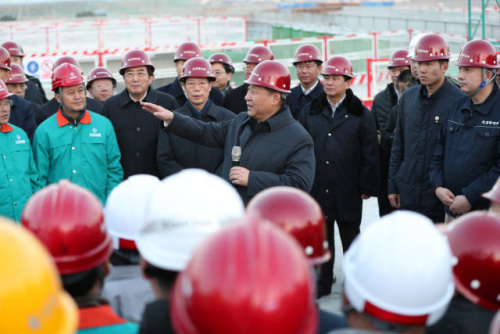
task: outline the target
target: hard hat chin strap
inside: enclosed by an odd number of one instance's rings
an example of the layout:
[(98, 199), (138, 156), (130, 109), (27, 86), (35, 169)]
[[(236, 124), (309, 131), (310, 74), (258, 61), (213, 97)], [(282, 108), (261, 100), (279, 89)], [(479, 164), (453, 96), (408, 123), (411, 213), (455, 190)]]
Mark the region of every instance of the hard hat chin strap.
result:
[(497, 70), (490, 69), (493, 74), (491, 79), (486, 81), (485, 79), (488, 68), (482, 68), (482, 81), (478, 88), (470, 95), (471, 98), (475, 96), (479, 91), (487, 85), (495, 81), (497, 73)]

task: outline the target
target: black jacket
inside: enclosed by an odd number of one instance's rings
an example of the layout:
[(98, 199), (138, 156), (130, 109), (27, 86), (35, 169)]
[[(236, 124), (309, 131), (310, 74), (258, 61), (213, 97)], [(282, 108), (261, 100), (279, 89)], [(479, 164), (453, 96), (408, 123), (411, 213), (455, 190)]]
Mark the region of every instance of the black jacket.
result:
[[(161, 178), (163, 178), (187, 168), (199, 168), (215, 174), (221, 166), (224, 150), (221, 148), (210, 147), (198, 144), (165, 131), (160, 131), (158, 143), (158, 166)], [(208, 109), (201, 119), (204, 122), (216, 122), (233, 119), (235, 114), (228, 110), (211, 103)], [(188, 105), (189, 101), (175, 111), (184, 115), (196, 118)]]
[[(41, 124), (41, 123), (54, 114), (59, 110), (60, 105), (54, 97), (51, 100), (44, 104), (36, 110), (35, 120), (37, 125)], [(86, 96), (86, 102), (87, 104), (86, 109), (97, 113), (102, 115), (102, 103), (96, 100)]]
[[(187, 99), (178, 78), (175, 78), (175, 80), (169, 84), (158, 88), (156, 90), (163, 93), (166, 93), (172, 96), (176, 99), (179, 106), (183, 106), (187, 100)], [(209, 99), (218, 106), (222, 106), (224, 101), (224, 94), (218, 89), (212, 86), (209, 95)]]
[[(431, 164), (430, 171), (431, 184), (434, 189), (439, 186), (443, 186), (449, 189), (456, 195), (464, 195), (472, 206), (471, 211), (487, 209), (490, 202), (481, 195), (491, 189), (500, 175), (500, 90), (493, 82), (493, 89), (490, 95), (482, 104), (473, 105), (470, 97), (466, 96), (459, 99), (452, 105), (450, 114), (445, 126), (441, 129), (438, 144)], [(449, 207), (444, 207), (448, 214), (454, 215), (449, 211)]]
[(175, 334), (171, 323), (169, 308), (169, 301), (163, 300), (157, 300), (146, 305), (144, 313), (141, 321), (139, 330), (139, 334)]
[(353, 93), (352, 90), (348, 89), (344, 100), (336, 110), (333, 119), (331, 108), (325, 93), (321, 94), (302, 110), (300, 121), (311, 135), (314, 142), (316, 161), (316, 173), (313, 187), (311, 194), (318, 202), (322, 208), (327, 219), (333, 219), (341, 221), (361, 221), (362, 209), (362, 194), (377, 196), (379, 188), (379, 161), (378, 142), (374, 118), (372, 114)]
[[(291, 116), (288, 106), (284, 107), (265, 122), (257, 123), (245, 113), (238, 114), (234, 119), (215, 123), (205, 123), (184, 115), (177, 113), (166, 130), (172, 133), (201, 144), (224, 148), (224, 156), (222, 168), (222, 177), (229, 181), (229, 172), (232, 167), (231, 151), (233, 146), (242, 146), (240, 165), (250, 170), (248, 187), (236, 187), (245, 204), (259, 192), (270, 187), (282, 185), (295, 187), (309, 192), (313, 184), (315, 167), (314, 146), (312, 139), (305, 129)], [(251, 134), (245, 144), (240, 143), (241, 135), (247, 133), (248, 130)]]
[(393, 139), (397, 115), (397, 110), (398, 98), (393, 83), (389, 83), (383, 91), (377, 93), (373, 101), (371, 110), (375, 118), (376, 124), (381, 136), (380, 141), (381, 150), (382, 149), (390, 151)]
[(245, 83), (237, 87), (230, 91), (228, 91), (225, 95), (223, 107), (231, 111), (236, 114), (247, 111), (247, 105), (245, 99), (249, 85)]
[(401, 205), (403, 209), (415, 211), (423, 214), (436, 221), (444, 218), (444, 211), (441, 203), (434, 194), (434, 187), (430, 184), (429, 171), (430, 164), (438, 142), (438, 134), (443, 124), (445, 124), (448, 117), (451, 105), (454, 101), (465, 95), (452, 84), (445, 80), (442, 86), (428, 98), (426, 86), (418, 85), (406, 90), (399, 102), (398, 109), (398, 115), (395, 135), (391, 153), (389, 173), (388, 194), (400, 194), (401, 200)]
[(301, 85), (295, 87), (291, 89), (291, 93), (289, 96), (290, 103), (289, 103), (292, 115), (295, 119), (299, 119), (299, 114), (303, 107), (308, 104), (314, 99), (320, 95), (323, 91), (323, 85), (319, 80), (316, 86), (309, 94), (305, 95), (302, 90)]
[(38, 90), (42, 100), (42, 104), (48, 102), (45, 92), (41, 83), (39, 79), (33, 76), (27, 75), (26, 76), (31, 82), (35, 84)]
[(17, 95), (13, 95), (8, 99), (12, 102), (10, 113), (9, 123), (17, 126), (21, 128), (25, 131), (29, 138), (31, 143), (33, 143), (33, 138), (37, 125), (35, 122), (35, 112), (37, 108), (33, 104), (26, 100), (21, 98)]
[(26, 83), (25, 97), (24, 98), (30, 102), (36, 104), (40, 106), (44, 103), (38, 87), (33, 81), (29, 80)]
[[(121, 154), (121, 163), (124, 173), (124, 179), (136, 174), (149, 174), (159, 177), (159, 173), (157, 163), (157, 147), (161, 121), (148, 112), (143, 110), (139, 102), (134, 102), (130, 97), (128, 92), (125, 88), (121, 93), (106, 100), (103, 106), (103, 115), (110, 119), (113, 125), (116, 135)], [(178, 108), (176, 100), (171, 96), (149, 88), (148, 92), (143, 101), (157, 104), (170, 110)]]

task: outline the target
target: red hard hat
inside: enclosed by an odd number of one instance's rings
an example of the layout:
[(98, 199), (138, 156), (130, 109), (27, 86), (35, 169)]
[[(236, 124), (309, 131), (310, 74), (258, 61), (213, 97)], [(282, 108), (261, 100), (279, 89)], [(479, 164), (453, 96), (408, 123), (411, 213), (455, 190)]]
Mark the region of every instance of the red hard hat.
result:
[(484, 212), (473, 212), (465, 215), (456, 220), (450, 227), (447, 235), (451, 250), (457, 262), (453, 265), (453, 272), (456, 288), (461, 294), (472, 302), (491, 310), (500, 310), (500, 218), (494, 215)]
[(422, 36), (415, 46), (414, 54), (410, 55), (412, 60), (417, 61), (424, 61), (445, 60), (450, 59), (450, 52), (448, 44), (445, 39), (441, 36), (436, 34), (428, 34), (423, 36)]
[(500, 178), (498, 178), (495, 184), (491, 190), (483, 194), (482, 196), (487, 199), (498, 204), (500, 204)]
[(22, 225), (30, 230), (42, 241), (53, 257), (60, 274), (73, 274), (83, 272), (93, 268), (105, 262), (109, 257), (112, 251), (112, 241), (104, 222), (103, 208), (99, 200), (89, 191), (66, 180), (62, 180), (58, 183), (47, 186), (33, 195), (24, 208), (21, 219)]
[(313, 298), (314, 280), (305, 257), (295, 241), (285, 233), (271, 224), (257, 221), (247, 217), (243, 222), (228, 226), (207, 240), (197, 249), (185, 270), (179, 275), (173, 290), (171, 317), (176, 333), (185, 334), (237, 333), (242, 334), (308, 334), (316, 332), (318, 323), (317, 307)]
[(184, 65), (182, 71), (182, 75), (180, 79), (181, 82), (185, 82), (187, 78), (208, 78), (209, 81), (215, 81), (215, 77), (213, 75), (211, 66), (209, 62), (203, 58), (199, 57), (195, 57), (188, 60)]
[(155, 69), (151, 61), (149, 56), (144, 51), (140, 50), (131, 50), (126, 53), (122, 59), (121, 67), (119, 71), (120, 75), (124, 75), (126, 69), (131, 68), (142, 66), (146, 66), (150, 68), (154, 72)]
[(4, 99), (14, 95), (8, 91), (7, 87), (3, 80), (0, 79), (0, 99)]
[(16, 43), (12, 41), (7, 41), (9, 42), (4, 42), (1, 46), (3, 47), (9, 52), (10, 56), (15, 56), (24, 57), (24, 54), (22, 49), (21, 46)]
[(242, 61), (245, 63), (249, 63), (258, 64), (264, 61), (269, 60), (273, 60), (274, 58), (272, 51), (268, 48), (264, 46), (259, 45), (250, 49), (247, 54), (244, 60)]
[(461, 67), (481, 67), (486, 68), (497, 69), (499, 66), (497, 59), (497, 53), (495, 48), (490, 42), (483, 40), (474, 40), (466, 43), (460, 52), (458, 60), (454, 65)]
[(9, 71), (11, 70), (11, 61), (9, 52), (3, 47), (0, 47), (0, 67), (1, 69), (5, 69)]
[(225, 64), (231, 67), (232, 68), (232, 72), (234, 72), (234, 66), (230, 57), (227, 55), (223, 53), (214, 53), (216, 54), (212, 54), (208, 59), (208, 60), (210, 63), (211, 64), (216, 63), (220, 63)]
[(410, 66), (411, 62), (411, 59), (407, 50), (397, 50), (390, 55), (390, 59), (389, 61), (388, 68), (395, 67)]
[(29, 81), (26, 77), (26, 76), (22, 67), (17, 64), (12, 63), (11, 65), (11, 69), (10, 76), (7, 82), (8, 84), (12, 84), (25, 83)]
[(112, 82), (113, 86), (116, 86), (116, 80), (113, 76), (111, 72), (107, 69), (103, 67), (97, 67), (92, 70), (89, 74), (87, 78), (86, 88), (88, 89), (91, 87), (91, 83), (95, 80), (102, 79), (110, 79)]
[(54, 91), (60, 87), (66, 87), (84, 83), (84, 79), (80, 72), (80, 68), (74, 65), (68, 63), (64, 63), (56, 68), (55, 69), (52, 76), (52, 90)]
[(247, 207), (247, 212), (261, 218), (269, 221), (275, 224), (295, 238), (301, 246), (311, 265), (317, 265), (325, 262), (329, 260), (331, 256), (326, 235), (326, 227), (323, 213), (318, 203), (307, 193), (301, 190), (291, 187), (280, 186), (270, 188), (259, 193), (251, 200)]
[(344, 57), (340, 56), (333, 56), (327, 60), (325, 66), (323, 66), (322, 75), (341, 75), (346, 76), (353, 79), (353, 69), (352, 65), (349, 60)]
[(294, 55), (293, 65), (295, 65), (300, 62), (313, 61), (318, 61), (323, 64), (323, 60), (321, 58), (320, 52), (318, 48), (314, 45), (310, 44), (305, 44), (307, 45), (302, 45), (296, 49), (295, 56)]
[(54, 70), (61, 65), (66, 63), (71, 64), (79, 68), (80, 69), (79, 71), (81, 72), (81, 67), (78, 61), (74, 58), (70, 56), (65, 56), (58, 58), (54, 63)]
[(287, 94), (291, 93), (290, 88), (291, 78), (290, 74), (288, 70), (284, 65), (277, 61), (270, 60), (266, 60), (255, 67), (250, 76), (245, 82), (250, 85), (265, 87), (279, 92)]
[(202, 57), (202, 52), (200, 48), (196, 43), (190, 42), (185, 42), (180, 45), (177, 49), (175, 53), (174, 60), (174, 62), (180, 60), (188, 60), (195, 57)]

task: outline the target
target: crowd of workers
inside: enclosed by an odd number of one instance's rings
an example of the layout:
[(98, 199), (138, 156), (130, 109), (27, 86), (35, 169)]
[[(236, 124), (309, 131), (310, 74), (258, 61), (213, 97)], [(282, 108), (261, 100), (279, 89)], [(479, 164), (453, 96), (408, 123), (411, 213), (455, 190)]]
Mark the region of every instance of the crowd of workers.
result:
[[(500, 270), (500, 86), (497, 51), (487, 40), (467, 41), (457, 58), (458, 80), (446, 76), (451, 56), (447, 42), (440, 34), (423, 34), (413, 37), (408, 49), (394, 50), (388, 64), (392, 82), (375, 96), (370, 111), (350, 87), (355, 73), (349, 59), (338, 55), (324, 60), (316, 46), (309, 44), (298, 46), (293, 62), (300, 84), (292, 88), (290, 72), (265, 45), (251, 48), (244, 59), (245, 83), (233, 89), (230, 79), (235, 69), (229, 56), (219, 52), (204, 60), (200, 46), (189, 42), (181, 44), (173, 57), (178, 76), (168, 86), (152, 89), (155, 68), (146, 52), (134, 49), (124, 54), (119, 72), (125, 84), (124, 90), (115, 94), (116, 80), (108, 69), (97, 66), (85, 79), (77, 59), (65, 56), (55, 62), (52, 78), (53, 99), (49, 101), (39, 81), (23, 73), (23, 48), (14, 42), (4, 42), (0, 48), (0, 211), (1, 269), (5, 282), (0, 291), (0, 311), (7, 316), (0, 326), (1, 333), (305, 333), (500, 333)], [(334, 223), (338, 227), (344, 255), (342, 316), (320, 310), (315, 300), (330, 294), (337, 279), (334, 274)], [(363, 199), (378, 197), (380, 219), (360, 233)]]

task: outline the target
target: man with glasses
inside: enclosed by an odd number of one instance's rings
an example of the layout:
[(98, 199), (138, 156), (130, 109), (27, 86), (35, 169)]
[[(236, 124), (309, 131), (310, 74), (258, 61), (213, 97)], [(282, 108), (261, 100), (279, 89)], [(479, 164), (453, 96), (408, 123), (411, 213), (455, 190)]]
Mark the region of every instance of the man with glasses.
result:
[(209, 57), (208, 61), (209, 61), (212, 67), (213, 73), (216, 81), (212, 81), (212, 86), (218, 89), (225, 95), (229, 91), (233, 89), (230, 84), (232, 76), (235, 71), (231, 58), (227, 55), (223, 53), (216, 53)]
[[(187, 168), (200, 168), (212, 173), (220, 174), (221, 165), (224, 152), (222, 148), (209, 147), (187, 140), (165, 131), (161, 131), (159, 136), (158, 149), (158, 163), (161, 179)], [(205, 122), (216, 122), (233, 119), (235, 115), (230, 111), (214, 104), (209, 98), (209, 94), (211, 87), (210, 83), (215, 81), (210, 64), (207, 60), (199, 57), (195, 57), (187, 61), (184, 66), (183, 73), (180, 79), (181, 84), (186, 93), (188, 101), (175, 111)]]
[(87, 78), (86, 89), (90, 96), (99, 102), (103, 103), (109, 98), (114, 95), (114, 89), (116, 86), (116, 79), (114, 79), (112, 73), (108, 69), (101, 67), (97, 67), (92, 70), (89, 74)]
[(179, 105), (171, 95), (157, 91), (151, 87), (154, 77), (154, 67), (148, 55), (143, 50), (133, 50), (126, 53), (122, 60), (120, 73), (123, 77), (126, 88), (119, 94), (108, 98), (103, 106), (103, 114), (110, 119), (114, 127), (121, 153), (121, 162), (124, 172), (124, 179), (136, 174), (149, 174), (159, 177), (157, 157), (158, 136), (161, 122), (152, 115), (141, 108), (140, 102), (149, 102), (157, 104), (169, 109), (177, 109)]

